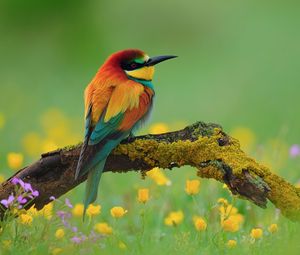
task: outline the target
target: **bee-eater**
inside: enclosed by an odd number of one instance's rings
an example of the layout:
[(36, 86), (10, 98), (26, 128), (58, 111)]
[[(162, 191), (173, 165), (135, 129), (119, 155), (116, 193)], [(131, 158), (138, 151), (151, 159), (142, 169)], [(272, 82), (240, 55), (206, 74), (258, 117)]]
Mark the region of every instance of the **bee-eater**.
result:
[(154, 65), (166, 60), (176, 57), (171, 55), (163, 56), (150, 57), (142, 51), (137, 49), (127, 49), (113, 54), (105, 61), (85, 90), (85, 136), (80, 155), (75, 175), (75, 179), (87, 173), (88, 173), (84, 203), (84, 215), (88, 205), (96, 201), (99, 182), (107, 158), (110, 153), (120, 142), (131, 134), (147, 117), (151, 109), (153, 98), (155, 94), (152, 80), (154, 73)]

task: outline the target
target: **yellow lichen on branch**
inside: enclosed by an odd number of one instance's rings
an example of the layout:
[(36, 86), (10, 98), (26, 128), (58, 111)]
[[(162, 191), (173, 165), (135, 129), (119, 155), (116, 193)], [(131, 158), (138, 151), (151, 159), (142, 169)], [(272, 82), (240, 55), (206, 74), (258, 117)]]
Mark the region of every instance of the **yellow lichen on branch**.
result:
[[(200, 121), (181, 130), (162, 134), (140, 136), (123, 141), (108, 157), (104, 171), (120, 172), (141, 171), (142, 176), (146, 176), (146, 172), (155, 167), (170, 169), (187, 165), (197, 168), (197, 176), (205, 178), (212, 178), (227, 184), (232, 193), (250, 201), (264, 208), (269, 200), (289, 218), (295, 220), (300, 220), (300, 190), (295, 187), (282, 178), (271, 172), (269, 168), (258, 163), (242, 151), (237, 140), (229, 136), (217, 124), (207, 124)], [(59, 197), (75, 187), (85, 180), (86, 176), (74, 181), (74, 173), (82, 145), (77, 145), (43, 154), (40, 160), (17, 172), (14, 176), (28, 182), (41, 193), (32, 203), (37, 209), (41, 209), (45, 204), (49, 203), (49, 196)], [(5, 199), (13, 192), (14, 188), (9, 179), (0, 185), (0, 200)]]
[[(215, 128), (212, 135), (208, 136), (201, 136), (195, 141), (186, 140), (184, 141), (180, 140), (171, 143), (153, 140), (148, 140), (138, 139), (129, 144), (122, 144), (113, 152), (116, 154), (125, 154), (132, 160), (140, 160), (145, 162), (152, 167), (170, 168), (174, 166), (180, 167), (186, 165), (195, 166), (198, 170), (197, 175), (203, 178), (212, 178), (222, 182), (227, 182), (224, 179), (224, 172), (223, 165), (227, 166), (232, 170), (231, 174), (236, 178), (244, 179), (244, 171), (246, 171), (252, 176), (251, 179), (255, 185), (265, 185), (266, 196), (275, 206), (281, 210), (283, 214), (292, 219), (299, 220), (300, 204), (300, 200), (299, 191), (292, 185), (287, 182), (282, 178), (272, 173), (269, 168), (258, 163), (243, 152), (240, 147), (239, 141), (230, 137), (225, 147), (220, 145), (218, 141), (223, 138), (223, 134), (219, 128)], [(249, 199), (244, 193), (243, 196)], [(231, 190), (235, 188), (229, 186)]]

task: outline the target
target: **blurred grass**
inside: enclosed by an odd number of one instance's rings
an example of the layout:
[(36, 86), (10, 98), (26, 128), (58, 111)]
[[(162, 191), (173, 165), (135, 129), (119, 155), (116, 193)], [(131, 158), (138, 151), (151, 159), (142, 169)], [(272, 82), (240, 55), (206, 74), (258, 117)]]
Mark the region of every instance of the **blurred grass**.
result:
[[(41, 150), (53, 145), (63, 146), (80, 141), (83, 131), (83, 90), (108, 55), (115, 51), (126, 48), (141, 48), (150, 55), (175, 54), (180, 58), (157, 67), (154, 83), (156, 90), (155, 105), (151, 123), (163, 122), (176, 129), (198, 120), (220, 123), (227, 132), (245, 126), (254, 136), (255, 141), (247, 141), (244, 146), (252, 144), (248, 151), (259, 160), (271, 166), (274, 170), (294, 183), (299, 179), (300, 160), (289, 158), (288, 149), (291, 144), (300, 143), (299, 133), (300, 127), (299, 109), (297, 105), (299, 92), (300, 27), (299, 3), (291, 1), (225, 1), (168, 0), (139, 1), (135, 0), (121, 1), (73, 1), (1, 0), (0, 5), (0, 105), (0, 169), (5, 175), (9, 175), (6, 159), (7, 152), (25, 152), (25, 165), (37, 157), (37, 153), (27, 153), (23, 138), (34, 132)], [(102, 181), (99, 201), (106, 208), (128, 200), (133, 188), (146, 184), (135, 174), (117, 175), (105, 174)], [(186, 203), (181, 195), (185, 179), (194, 176), (194, 170), (186, 168), (167, 173), (173, 184), (167, 192), (165, 204), (182, 208)], [(204, 181), (203, 208), (210, 208), (214, 200), (222, 194), (214, 182)], [(262, 222), (269, 224), (273, 219), (274, 207), (265, 211), (256, 209), (249, 219), (249, 227)], [(74, 201), (80, 202), (82, 198), (82, 187), (71, 192)], [(238, 202), (240, 211), (246, 213), (247, 202)], [(56, 126), (60, 131), (52, 133)], [(148, 127), (140, 132), (148, 132)], [(27, 142), (33, 144), (32, 138)]]

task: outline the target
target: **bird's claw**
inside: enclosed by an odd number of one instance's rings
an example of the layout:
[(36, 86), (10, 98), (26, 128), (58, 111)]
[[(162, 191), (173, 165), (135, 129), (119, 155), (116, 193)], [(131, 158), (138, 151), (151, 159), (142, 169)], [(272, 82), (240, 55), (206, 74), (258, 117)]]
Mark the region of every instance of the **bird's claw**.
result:
[(133, 141), (135, 137), (133, 133), (131, 131), (126, 140), (127, 143), (129, 143)]

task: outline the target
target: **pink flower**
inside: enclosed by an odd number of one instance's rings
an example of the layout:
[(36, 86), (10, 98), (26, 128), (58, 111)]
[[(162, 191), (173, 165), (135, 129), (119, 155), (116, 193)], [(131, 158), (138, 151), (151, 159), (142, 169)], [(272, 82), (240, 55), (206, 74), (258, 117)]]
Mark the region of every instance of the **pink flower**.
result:
[(300, 155), (300, 146), (296, 144), (295, 144), (290, 147), (290, 151), (289, 152), (291, 157), (294, 158)]

